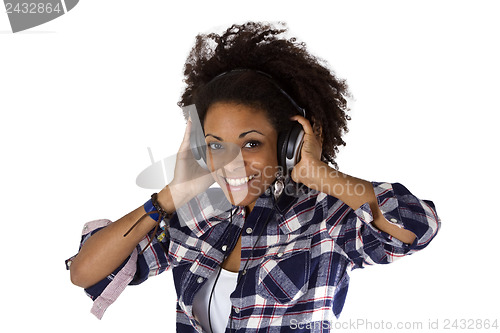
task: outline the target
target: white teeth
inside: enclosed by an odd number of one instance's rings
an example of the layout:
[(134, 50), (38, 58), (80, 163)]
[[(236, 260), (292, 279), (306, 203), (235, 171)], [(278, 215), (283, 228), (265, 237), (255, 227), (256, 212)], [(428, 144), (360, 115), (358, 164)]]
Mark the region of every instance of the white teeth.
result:
[(239, 186), (246, 183), (250, 180), (254, 178), (253, 174), (252, 176), (238, 179), (234, 179), (226, 178), (227, 183), (232, 186)]

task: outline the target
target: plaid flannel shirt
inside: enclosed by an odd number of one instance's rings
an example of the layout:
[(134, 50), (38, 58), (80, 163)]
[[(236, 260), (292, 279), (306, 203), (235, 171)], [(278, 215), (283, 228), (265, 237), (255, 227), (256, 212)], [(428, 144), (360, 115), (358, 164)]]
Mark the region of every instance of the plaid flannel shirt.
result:
[[(232, 308), (226, 332), (289, 332), (292, 328), (301, 333), (296, 323), (307, 323), (307, 330), (328, 332), (335, 315), (338, 319), (344, 304), (349, 282), (348, 269), (362, 268), (374, 264), (386, 264), (422, 249), (433, 239), (441, 225), (432, 202), (418, 199), (399, 183), (372, 183), (382, 213), (389, 222), (411, 231), (417, 236), (412, 244), (406, 244), (373, 226), (372, 213), (368, 202), (355, 210), (334, 197), (288, 181), (275, 206), (272, 194), (266, 192), (259, 197), (251, 213), (247, 215), (244, 207), (234, 206), (222, 207), (223, 195), (221, 190), (209, 189), (178, 209), (154, 236), (150, 231), (125, 262), (106, 278), (84, 291), (94, 300), (92, 312), (100, 319), (106, 309), (128, 285), (136, 285), (171, 268), (177, 295), (177, 332), (203, 332), (202, 328), (193, 315), (192, 304), (195, 295), (215, 269), (232, 250), (241, 234), (241, 263), (239, 277), (241, 281), (231, 295)], [(81, 245), (93, 234), (112, 221), (96, 220), (85, 224)], [(139, 255), (151, 238), (153, 243)], [(264, 222), (271, 218), (263, 231)], [(262, 237), (255, 243), (260, 233)]]

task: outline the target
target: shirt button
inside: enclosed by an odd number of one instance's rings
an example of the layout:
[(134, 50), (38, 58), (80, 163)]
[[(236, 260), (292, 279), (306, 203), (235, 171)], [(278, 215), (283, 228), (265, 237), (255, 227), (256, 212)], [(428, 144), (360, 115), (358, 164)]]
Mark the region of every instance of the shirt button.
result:
[(221, 249), (221, 250), (225, 252), (227, 249), (227, 245), (223, 245)]
[(246, 233), (249, 234), (251, 234), (253, 230), (253, 229), (249, 227), (249, 228), (246, 229)]
[(398, 222), (397, 219), (393, 218), (391, 218), (390, 221), (394, 223), (397, 223)]
[(199, 277), (197, 280), (198, 283), (202, 283), (204, 280), (204, 278), (203, 277)]
[(281, 258), (283, 255), (283, 253), (279, 253), (278, 252), (277, 257)]
[(238, 308), (234, 307), (234, 312), (238, 314), (239, 314), (240, 310)]

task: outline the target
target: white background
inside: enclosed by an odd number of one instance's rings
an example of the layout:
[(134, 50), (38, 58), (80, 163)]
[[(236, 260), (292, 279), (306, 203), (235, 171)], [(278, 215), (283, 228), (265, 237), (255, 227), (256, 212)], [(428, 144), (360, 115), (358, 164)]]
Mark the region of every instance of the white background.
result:
[[(306, 42), (311, 52), (327, 61), (340, 77), (346, 78), (354, 95), (349, 134), (337, 160), (341, 171), (367, 180), (401, 182), (420, 198), (434, 201), (443, 224), (439, 235), (424, 251), (385, 266), (352, 271), (350, 288), (340, 323), (365, 319), (376, 325), (401, 321), (422, 322), (423, 329), (414, 332), (426, 332), (429, 320), (444, 325), (446, 319), (498, 319), (497, 259), (499, 219), (496, 209), (499, 184), (497, 174), (500, 57), (498, 7), (494, 1), (246, 1), (191, 1), (180, 4), (164, 1), (81, 1), (73, 10), (58, 19), (22, 33), (12, 34), (6, 13), (0, 13), (0, 55), (1, 233), (1, 291), (3, 310), (1, 325), (17, 332), (39, 330), (83, 332), (138, 331), (173, 331), (175, 326), (175, 294), (170, 271), (139, 286), (129, 287), (99, 322), (89, 312), (92, 303), (80, 288), (72, 285), (63, 262), (77, 251), (83, 223), (100, 217), (115, 220), (144, 203), (153, 191), (137, 187), (134, 177), (150, 164), (147, 147), (151, 147), (156, 160), (176, 153), (186, 125), (176, 104), (182, 90), (182, 66), (196, 35), (250, 20), (287, 21), (291, 34)], [(336, 331), (362, 331), (361, 327)]]

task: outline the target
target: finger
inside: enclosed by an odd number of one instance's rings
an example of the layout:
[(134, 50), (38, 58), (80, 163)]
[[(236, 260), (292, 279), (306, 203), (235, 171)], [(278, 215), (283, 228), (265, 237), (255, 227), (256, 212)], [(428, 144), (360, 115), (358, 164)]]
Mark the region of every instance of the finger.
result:
[(187, 123), (182, 143), (181, 144), (181, 148), (183, 148), (185, 149), (190, 146), (190, 139), (192, 123), (190, 119), (191, 118), (189, 118)]
[(314, 135), (314, 132), (310, 123), (309, 120), (308, 120), (302, 116), (298, 115), (297, 115), (290, 118), (292, 120), (298, 121), (302, 126), (304, 130), (305, 134), (309, 134)]

